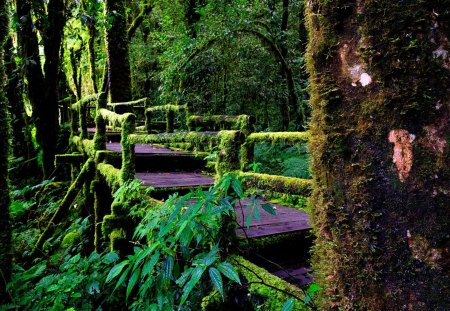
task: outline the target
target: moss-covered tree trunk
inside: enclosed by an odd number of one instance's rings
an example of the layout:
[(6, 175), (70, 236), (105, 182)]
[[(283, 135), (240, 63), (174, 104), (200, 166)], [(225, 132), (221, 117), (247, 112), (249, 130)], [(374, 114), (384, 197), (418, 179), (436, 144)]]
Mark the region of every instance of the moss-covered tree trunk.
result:
[[(36, 126), (36, 139), (42, 149), (43, 171), (44, 177), (49, 177), (54, 169), (54, 160), (56, 152), (57, 138), (59, 130), (58, 115), (58, 82), (60, 50), (63, 29), (65, 21), (64, 16), (64, 2), (60, 0), (49, 0), (46, 11), (42, 1), (16, 0), (16, 9), (19, 22), (18, 29), (18, 43), (21, 57), (25, 64), (25, 74), (27, 81), (28, 95), (33, 111), (32, 118)], [(38, 29), (43, 39), (45, 60), (42, 72), (37, 31)], [(39, 17), (34, 24), (31, 11), (32, 3), (35, 14)]]
[(0, 0), (0, 229), (0, 305), (7, 300), (6, 287), (6, 282), (9, 280), (11, 272), (11, 232), (9, 211), (10, 201), (8, 179), (8, 166), (9, 144), (9, 129), (8, 104), (4, 88), (5, 82), (5, 69), (3, 61), (3, 45), (8, 35), (9, 30), (8, 17), (9, 13), (7, 9), (6, 0)]
[[(108, 79), (111, 102), (126, 102), (131, 100), (131, 79), (129, 59), (129, 42), (127, 34), (127, 23), (124, 0), (107, 0), (105, 3), (106, 16), (111, 22), (106, 34), (108, 61)], [(126, 111), (120, 111), (121, 114)]]
[(313, 163), (315, 186), (312, 203), (315, 211), (313, 219), (317, 235), (313, 264), (318, 272), (318, 281), (326, 286), (325, 295), (328, 299), (327, 309), (338, 308), (345, 310), (450, 310), (449, 249), (450, 155), (449, 150), (450, 124), (450, 1), (394, 1), (390, 0), (344, 1), (313, 0), (308, 2), (307, 19), (309, 32), (308, 63), (311, 78), (313, 117), (311, 128)]

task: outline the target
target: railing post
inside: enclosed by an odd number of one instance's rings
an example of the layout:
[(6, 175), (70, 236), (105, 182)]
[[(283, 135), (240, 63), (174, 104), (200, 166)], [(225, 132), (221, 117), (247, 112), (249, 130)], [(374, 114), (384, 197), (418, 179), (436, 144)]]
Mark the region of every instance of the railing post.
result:
[(80, 137), (82, 139), (86, 139), (88, 138), (87, 123), (87, 108), (88, 102), (80, 102), (79, 109), (79, 126), (81, 130)]
[(123, 182), (134, 179), (135, 175), (135, 157), (134, 144), (130, 144), (128, 137), (135, 132), (136, 124), (136, 118), (134, 114), (126, 114), (125, 118), (122, 124), (122, 135), (121, 139), (122, 151), (122, 160), (121, 177)]
[(249, 165), (254, 162), (254, 148), (255, 144), (251, 141), (246, 139), (244, 143), (242, 144), (241, 149), (241, 171), (246, 171), (249, 169)]
[(96, 105), (96, 118), (95, 116), (96, 131), (94, 135), (94, 148), (96, 151), (101, 150), (105, 150), (106, 148), (106, 140), (107, 142), (106, 133), (106, 122), (103, 118), (100, 113), (100, 109), (106, 109), (107, 103), (107, 93), (103, 92), (101, 94), (100, 92)]
[(238, 171), (240, 168), (239, 152), (242, 144), (244, 140), (244, 134), (240, 131), (222, 131), (218, 133), (219, 145), (219, 151), (217, 160), (216, 165), (216, 172), (218, 177), (222, 177), (225, 173), (234, 171)]
[(172, 108), (168, 107), (166, 111), (166, 132), (169, 133), (173, 133), (174, 131), (174, 126), (175, 112)]

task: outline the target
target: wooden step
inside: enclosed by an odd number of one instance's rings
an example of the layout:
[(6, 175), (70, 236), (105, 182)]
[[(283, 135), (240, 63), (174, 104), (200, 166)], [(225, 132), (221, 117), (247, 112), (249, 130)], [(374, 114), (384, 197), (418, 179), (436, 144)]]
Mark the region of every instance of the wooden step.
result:
[[(135, 144), (135, 165), (136, 171), (143, 173), (154, 172), (175, 172), (177, 171), (192, 172), (204, 170), (207, 162), (202, 156), (195, 155), (191, 153), (182, 151), (177, 151), (166, 148), (151, 145)], [(121, 152), (121, 143), (107, 143), (107, 150), (119, 153)]]
[[(304, 231), (309, 231), (311, 228), (308, 223), (309, 218), (306, 212), (282, 205), (269, 203), (276, 208), (277, 215), (272, 215), (260, 208), (260, 220), (253, 219), (249, 228), (245, 227), (245, 222), (252, 208), (246, 209), (246, 207), (251, 203), (249, 199), (241, 201), (241, 205), (236, 205), (237, 218), (239, 223), (243, 228), (237, 230), (237, 234), (242, 237), (246, 236), (252, 238), (271, 236), (290, 233), (294, 233)], [(265, 204), (269, 202), (260, 199), (259, 204)]]

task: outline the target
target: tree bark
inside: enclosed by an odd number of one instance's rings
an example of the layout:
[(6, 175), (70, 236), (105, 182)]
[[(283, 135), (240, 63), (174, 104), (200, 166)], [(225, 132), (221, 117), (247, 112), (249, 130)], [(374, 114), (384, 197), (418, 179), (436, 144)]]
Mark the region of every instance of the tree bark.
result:
[(127, 33), (127, 23), (125, 9), (125, 0), (107, 0), (105, 3), (105, 9), (107, 18), (112, 20), (109, 29), (106, 34), (108, 61), (109, 89), (111, 98), (111, 102), (126, 102), (131, 100), (131, 79), (129, 59), (129, 43)]
[[(36, 139), (42, 149), (43, 167), (44, 178), (50, 177), (54, 169), (54, 158), (56, 153), (57, 137), (59, 131), (58, 114), (58, 80), (59, 52), (61, 44), (62, 34), (62, 30), (65, 22), (64, 15), (64, 4), (62, 0), (50, 0), (47, 7), (48, 15), (44, 16), (42, 11), (43, 5), (41, 1), (32, 1), (39, 18), (35, 24), (33, 24), (31, 13), (31, 4), (29, 0), (16, 0), (16, 7), (17, 13), (20, 23), (18, 33), (18, 38), (20, 53), (22, 58), (25, 62), (26, 68), (26, 75), (28, 83), (28, 94), (33, 110), (33, 120), (36, 126)], [(44, 65), (45, 79), (41, 67), (38, 39), (35, 29), (41, 29), (44, 45), (45, 62)]]
[(313, 0), (307, 3), (307, 25), (309, 32), (307, 61), (311, 79), (313, 113), (312, 117), (310, 150), (312, 154), (315, 188), (312, 199), (314, 209), (313, 222), (317, 237), (313, 260), (318, 282), (323, 285), (328, 301), (322, 309), (357, 310), (450, 310), (449, 294), (450, 168), (449, 136), (450, 132), (450, 44), (450, 1), (400, 1), (382, 0), (360, 1), (335, 1)]
[(13, 42), (11, 37), (9, 37), (5, 45), (5, 53), (4, 57), (6, 76), (7, 76), (6, 89), (6, 95), (8, 100), (12, 131), (12, 142), (13, 155), (17, 158), (23, 157), (26, 161), (31, 158), (32, 146), (30, 138), (31, 136), (28, 129), (28, 116), (26, 115), (24, 103), (22, 99), (21, 92), (19, 85), (20, 80), (13, 54)]
[(12, 265), (11, 244), (11, 232), (10, 215), (9, 211), (10, 203), (8, 173), (9, 139), (9, 127), (8, 104), (4, 88), (6, 78), (5, 73), (5, 69), (3, 61), (3, 45), (8, 35), (9, 27), (8, 13), (6, 0), (0, 0), (0, 138), (0, 226), (0, 305), (7, 301), (6, 283), (10, 278)]

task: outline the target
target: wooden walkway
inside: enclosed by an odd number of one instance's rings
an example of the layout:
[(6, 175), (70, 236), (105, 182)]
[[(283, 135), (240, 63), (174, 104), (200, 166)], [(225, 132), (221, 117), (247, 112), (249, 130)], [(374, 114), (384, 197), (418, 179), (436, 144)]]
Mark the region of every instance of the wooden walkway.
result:
[[(251, 238), (264, 237), (310, 230), (308, 219), (308, 215), (303, 211), (289, 207), (276, 204), (272, 204), (276, 209), (277, 215), (271, 215), (260, 208), (260, 220), (253, 219), (249, 228), (245, 228), (245, 221), (252, 208), (245, 209), (250, 200), (243, 200), (240, 205), (236, 205), (237, 219), (240, 226), (236, 233), (240, 236)], [(213, 186), (214, 182), (214, 178), (208, 175), (196, 172), (186, 172), (136, 171), (136, 178), (143, 181), (143, 185), (147, 187), (176, 189)], [(149, 145), (135, 144), (135, 151), (136, 158), (142, 161), (151, 161), (155, 156), (162, 155), (171, 155), (175, 164), (177, 157), (192, 156), (190, 152), (176, 151), (166, 148)], [(120, 143), (107, 143), (107, 150), (115, 152), (121, 152), (121, 147)], [(266, 201), (259, 201), (260, 204), (269, 203)], [(173, 166), (173, 170), (177, 169)]]

